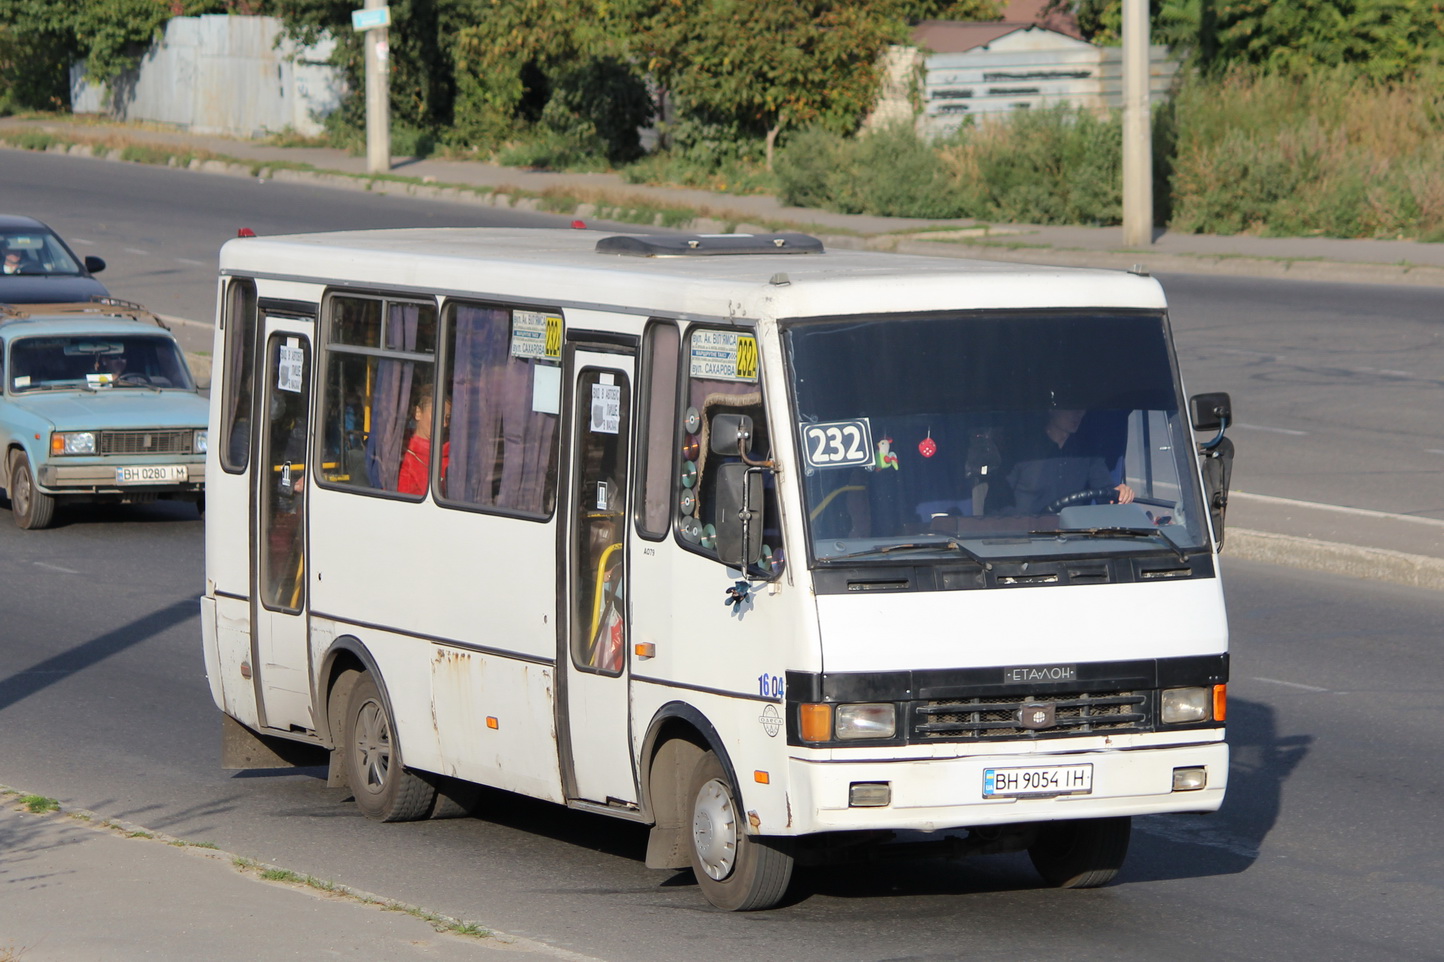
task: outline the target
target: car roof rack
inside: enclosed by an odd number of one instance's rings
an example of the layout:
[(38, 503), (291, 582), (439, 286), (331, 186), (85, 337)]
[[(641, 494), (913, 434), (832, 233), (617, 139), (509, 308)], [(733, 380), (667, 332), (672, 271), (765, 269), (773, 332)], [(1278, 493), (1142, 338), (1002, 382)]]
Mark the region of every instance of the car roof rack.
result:
[(142, 323), (152, 323), (166, 330), (170, 328), (157, 315), (137, 303), (108, 296), (97, 295), (86, 301), (62, 302), (38, 304), (12, 304), (0, 303), (0, 324), (10, 321), (26, 320), (41, 317), (74, 316), (90, 316), (132, 320)]
[(599, 239), (594, 250), (600, 253), (650, 257), (659, 256), (691, 256), (777, 254), (810, 254), (824, 253), (824, 246), (818, 238), (806, 234), (789, 232), (760, 234), (681, 234), (659, 235), (614, 235)]

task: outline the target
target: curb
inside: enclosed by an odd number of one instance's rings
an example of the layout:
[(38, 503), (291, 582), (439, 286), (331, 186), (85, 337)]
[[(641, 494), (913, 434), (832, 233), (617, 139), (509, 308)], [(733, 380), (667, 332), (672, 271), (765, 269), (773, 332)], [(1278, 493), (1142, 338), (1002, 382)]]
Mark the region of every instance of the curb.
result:
[(1262, 562), (1434, 590), (1444, 590), (1444, 559), (1253, 530), (1232, 528), (1227, 531), (1225, 550), (1233, 557)]

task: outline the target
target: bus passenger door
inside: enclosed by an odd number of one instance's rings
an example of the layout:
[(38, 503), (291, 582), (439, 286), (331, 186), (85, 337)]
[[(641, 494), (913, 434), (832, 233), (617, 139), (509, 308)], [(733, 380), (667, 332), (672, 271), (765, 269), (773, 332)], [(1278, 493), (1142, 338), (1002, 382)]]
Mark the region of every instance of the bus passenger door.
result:
[(604, 804), (634, 804), (638, 799), (630, 743), (628, 558), (626, 546), (630, 458), (633, 357), (575, 349), (568, 369), (573, 377), (570, 476), (567, 504), (567, 626), (562, 710), (569, 749), (563, 756), (569, 797)]
[(308, 490), (312, 482), (307, 455), (312, 379), (311, 321), (267, 316), (265, 328), (259, 419), (261, 427), (259, 456), (255, 463), (256, 532), (252, 540), (254, 585), (253, 663), (262, 725), (275, 729), (315, 729), (311, 710), (306, 583), (307, 575), (306, 543)]

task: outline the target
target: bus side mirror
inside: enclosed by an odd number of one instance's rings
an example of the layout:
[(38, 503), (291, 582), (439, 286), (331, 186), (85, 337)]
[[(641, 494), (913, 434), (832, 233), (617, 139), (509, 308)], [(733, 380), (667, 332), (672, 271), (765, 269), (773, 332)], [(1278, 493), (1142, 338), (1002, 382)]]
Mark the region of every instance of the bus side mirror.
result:
[(763, 531), (763, 481), (760, 469), (741, 463), (727, 463), (716, 468), (715, 509), (716, 546), (719, 558), (726, 565), (746, 570), (750, 563), (757, 560), (761, 554)]
[(710, 449), (712, 453), (735, 456), (745, 455), (750, 451), (753, 428), (752, 418), (746, 415), (724, 413), (715, 415), (711, 421), (710, 436)]
[(1193, 428), (1197, 431), (1219, 431), (1233, 423), (1230, 396), (1227, 392), (1217, 392), (1194, 395), (1190, 400), (1190, 411)]
[(1200, 455), (1203, 483), (1214, 530), (1217, 545), (1221, 548), (1224, 540), (1224, 524), (1230, 484), (1234, 450), (1232, 440), (1221, 436), (1216, 443), (1202, 451)]

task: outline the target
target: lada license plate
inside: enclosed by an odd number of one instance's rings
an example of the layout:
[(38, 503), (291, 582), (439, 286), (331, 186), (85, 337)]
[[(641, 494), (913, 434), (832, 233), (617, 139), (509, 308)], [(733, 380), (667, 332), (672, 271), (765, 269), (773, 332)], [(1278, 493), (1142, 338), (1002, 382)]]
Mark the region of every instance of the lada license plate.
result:
[(188, 480), (188, 468), (184, 465), (144, 465), (140, 466), (129, 466), (116, 468), (116, 484), (148, 484), (184, 482)]
[(1074, 765), (985, 769), (983, 776), (983, 798), (1090, 794), (1092, 789), (1093, 766), (1089, 764)]

